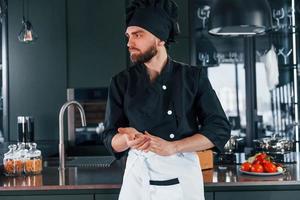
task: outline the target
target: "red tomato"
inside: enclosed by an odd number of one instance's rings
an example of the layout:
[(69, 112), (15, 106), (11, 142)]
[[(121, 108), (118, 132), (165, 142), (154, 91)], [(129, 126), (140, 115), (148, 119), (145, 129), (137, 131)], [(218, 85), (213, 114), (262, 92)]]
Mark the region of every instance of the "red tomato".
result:
[(251, 163), (247, 162), (244, 162), (241, 166), (240, 170), (241, 169), (242, 171), (246, 171), (249, 172), (252, 166)]
[(258, 159), (254, 160), (255, 161), (251, 164), (262, 164), (262, 161), (260, 160), (256, 160)]
[(261, 161), (261, 164), (266, 164), (264, 163), (270, 162), (268, 160), (264, 159)]
[(265, 171), (269, 173), (273, 173), (277, 172), (277, 168), (276, 165), (271, 162), (266, 162), (263, 166)]
[(262, 162), (263, 162), (263, 159), (264, 161), (267, 157), (267, 154), (265, 153), (261, 153), (256, 156), (256, 160), (258, 160)]
[(262, 173), (264, 170), (263, 166), (260, 164), (255, 163), (257, 164), (253, 164), (251, 168), (251, 172)]

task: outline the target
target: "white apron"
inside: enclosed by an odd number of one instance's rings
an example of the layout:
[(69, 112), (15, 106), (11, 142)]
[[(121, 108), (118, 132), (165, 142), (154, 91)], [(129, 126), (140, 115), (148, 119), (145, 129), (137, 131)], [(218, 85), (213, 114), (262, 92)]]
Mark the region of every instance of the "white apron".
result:
[(137, 150), (130, 150), (128, 156), (122, 186), (119, 197), (119, 200), (204, 200), (204, 190), (202, 173), (198, 157), (196, 153), (181, 153), (170, 156), (160, 156), (152, 152), (145, 153)]

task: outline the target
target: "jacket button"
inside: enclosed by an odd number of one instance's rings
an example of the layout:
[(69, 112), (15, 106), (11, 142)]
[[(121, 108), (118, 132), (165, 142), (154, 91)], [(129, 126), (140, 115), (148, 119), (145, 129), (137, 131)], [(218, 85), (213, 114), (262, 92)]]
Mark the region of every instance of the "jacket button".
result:
[(167, 113), (168, 115), (172, 115), (172, 110), (168, 110)]
[(174, 134), (170, 134), (169, 136), (172, 140), (175, 136)]
[(162, 89), (165, 90), (167, 89), (167, 86), (166, 85), (162, 85)]

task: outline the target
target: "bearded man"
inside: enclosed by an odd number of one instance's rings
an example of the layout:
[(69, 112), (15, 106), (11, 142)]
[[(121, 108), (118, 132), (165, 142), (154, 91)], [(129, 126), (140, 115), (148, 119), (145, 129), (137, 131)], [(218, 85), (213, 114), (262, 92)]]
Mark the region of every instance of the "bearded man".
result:
[(128, 39), (127, 45), (133, 66), (121, 72), (112, 78), (108, 97), (102, 141), (110, 152), (117, 158), (128, 155), (119, 200), (204, 200), (203, 178), (198, 158), (195, 152), (212, 148), (222, 151), (225, 144), (229, 138), (230, 132), (230, 126), (219, 101), (203, 69), (174, 61), (168, 54), (167, 48), (174, 40), (179, 31), (177, 20), (177, 6), (172, 0), (133, 0), (127, 11), (127, 28), (125, 34)]

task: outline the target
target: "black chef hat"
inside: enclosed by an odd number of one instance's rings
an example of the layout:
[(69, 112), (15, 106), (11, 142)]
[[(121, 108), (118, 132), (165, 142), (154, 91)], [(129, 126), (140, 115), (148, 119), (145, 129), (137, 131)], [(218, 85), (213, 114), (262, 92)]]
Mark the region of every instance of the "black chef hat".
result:
[(168, 44), (171, 42), (175, 42), (175, 36), (180, 33), (179, 26), (177, 19), (178, 19), (178, 14), (177, 7), (176, 3), (171, 0), (133, 0), (129, 6), (126, 11), (126, 23), (127, 27), (130, 26), (138, 26), (147, 30), (160, 39), (164, 41)]

